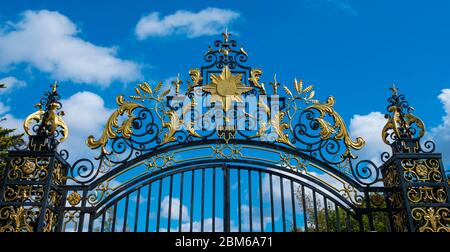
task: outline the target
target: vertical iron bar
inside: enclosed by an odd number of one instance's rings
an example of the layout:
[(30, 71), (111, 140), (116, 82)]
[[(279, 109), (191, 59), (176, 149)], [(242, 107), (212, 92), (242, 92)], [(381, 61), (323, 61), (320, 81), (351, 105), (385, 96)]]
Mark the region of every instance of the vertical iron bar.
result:
[(190, 214), (190, 232), (194, 231), (193, 230), (193, 221), (194, 203), (194, 188), (195, 176), (195, 172), (196, 171), (192, 170), (191, 183), (191, 193), (190, 198), (191, 196)]
[(264, 232), (264, 222), (263, 224), (264, 218), (263, 213), (263, 209), (262, 186), (262, 173), (263, 172), (259, 171), (259, 188), (260, 210), (260, 228), (261, 232)]
[(291, 191), (291, 203), (293, 219), (293, 228), (296, 233), (297, 230), (296, 215), (295, 200), (294, 191), (293, 186), (294, 188), (293, 181), (293, 180), (290, 181)]
[(117, 203), (114, 204), (113, 218), (112, 223), (111, 232), (115, 232), (116, 217), (117, 211)]
[(123, 225), (122, 232), (126, 232), (127, 219), (128, 215), (128, 211), (129, 197), (129, 192), (126, 196), (125, 205), (124, 216), (124, 220)]
[(272, 175), (270, 172), (269, 176), (270, 184), (270, 194), (271, 214), (271, 218), (272, 230), (270, 231), (274, 232), (275, 231), (274, 214), (273, 196), (273, 194)]
[(160, 228), (160, 216), (161, 200), (162, 188), (162, 184), (163, 180), (161, 179), (159, 180), (159, 184), (158, 201), (157, 218), (156, 232), (159, 232)]
[(229, 172), (228, 166), (224, 163), (222, 167), (224, 176), (223, 175), (224, 183), (223, 181), (224, 187), (224, 211), (224, 232), (230, 232), (230, 200), (229, 189), (230, 185)]
[(140, 196), (141, 188), (140, 186), (138, 189), (136, 201), (135, 219), (134, 228), (134, 232), (137, 232), (138, 223), (139, 215), (140, 200)]
[(328, 205), (327, 198), (324, 196), (323, 195), (324, 201), (324, 205), (325, 209), (324, 207), (325, 215), (325, 221), (327, 232), (330, 232), (329, 223), (328, 209)]
[(286, 232), (285, 214), (284, 197), (284, 190), (283, 179), (284, 178), (280, 177), (280, 186), (281, 200), (282, 214), (283, 228), (283, 232)]
[(181, 173), (180, 184), (180, 196), (179, 213), (179, 225), (178, 232), (181, 232), (182, 224), (182, 212), (183, 202), (184, 180), (184, 172)]
[(304, 218), (305, 232), (308, 232), (308, 226), (307, 215), (307, 211), (306, 207), (307, 208), (305, 200), (305, 190), (304, 185), (301, 186), (302, 192), (302, 198), (303, 214)]
[(350, 232), (351, 232), (350, 221), (350, 215), (348, 211), (344, 211), (346, 212), (346, 219), (347, 231)]
[(170, 175), (170, 179), (169, 192), (169, 199), (168, 216), (168, 226), (167, 231), (170, 232), (171, 226), (171, 217), (172, 210), (171, 212), (172, 206), (172, 199), (173, 185), (172, 187), (173, 181), (173, 175)]
[(104, 228), (105, 218), (107, 210), (104, 210), (106, 211), (102, 214), (101, 227), (100, 232), (104, 232)]
[(242, 232), (241, 221), (241, 188), (240, 183), (241, 185), (240, 176), (240, 168), (237, 169), (238, 175), (238, 194), (238, 228), (239, 232)]
[(146, 220), (146, 225), (145, 229), (147, 233), (149, 230), (149, 218), (150, 212), (151, 200), (152, 184), (153, 183), (149, 183), (148, 186), (149, 187), (148, 190), (148, 197), (147, 195), (148, 199), (147, 203)]
[(317, 206), (316, 193), (313, 189), (312, 193), (313, 191), (313, 199), (314, 213), (314, 217), (315, 229), (317, 233), (319, 231), (318, 222), (318, 211)]
[(202, 195), (201, 202), (201, 232), (205, 231), (204, 230), (204, 199), (205, 195), (204, 190), (205, 180), (204, 178), (205, 170), (206, 169), (202, 168), (202, 174), (201, 172), (202, 180), (202, 184), (201, 197)]
[(212, 189), (212, 223), (212, 232), (215, 232), (215, 203), (216, 185), (216, 169), (214, 166), (213, 170), (213, 174)]
[(248, 169), (248, 178), (249, 196), (249, 217), (250, 225), (249, 223), (250, 232), (253, 232), (253, 228), (252, 213), (252, 184), (251, 175), (251, 171), (252, 170)]
[(340, 216), (339, 207), (337, 205), (335, 201), (335, 206), (336, 218), (337, 228), (337, 232), (340, 232), (341, 230)]
[(370, 200), (370, 194), (369, 192), (365, 192), (366, 204), (366, 208), (368, 211), (368, 219), (369, 227), (370, 231), (375, 231), (375, 229), (373, 221), (372, 208)]

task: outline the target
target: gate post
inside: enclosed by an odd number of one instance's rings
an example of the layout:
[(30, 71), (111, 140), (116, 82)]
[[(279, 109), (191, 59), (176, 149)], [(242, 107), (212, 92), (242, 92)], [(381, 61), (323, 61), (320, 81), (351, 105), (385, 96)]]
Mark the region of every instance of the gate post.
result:
[[(392, 89), (392, 95), (388, 100), (389, 104), (387, 108), (389, 114), (385, 116), (388, 120), (382, 131), (383, 142), (391, 146), (392, 155), (381, 167), (383, 182), (388, 191), (386, 195), (391, 214), (392, 231), (401, 232), (450, 232), (450, 215), (449, 186), (443, 165), (440, 153), (434, 153), (435, 145), (431, 140), (425, 141), (422, 146), (421, 139), (425, 133), (425, 127), (422, 121), (411, 113), (413, 109), (409, 105), (404, 96), (399, 94), (395, 85)], [(390, 156), (384, 152), (383, 157)]]
[(55, 83), (51, 91), (46, 92), (44, 97), (38, 105), (39, 110), (27, 117), (24, 123), (25, 132), (29, 137), (28, 146), (23, 150), (10, 151), (7, 160), (6, 169), (0, 183), (0, 232), (54, 232), (60, 216), (61, 199), (64, 192), (60, 190), (59, 186), (65, 184), (69, 165), (57, 151), (57, 147), (60, 142), (64, 141), (67, 136), (67, 128), (61, 117), (64, 112), (57, 112), (61, 107)]

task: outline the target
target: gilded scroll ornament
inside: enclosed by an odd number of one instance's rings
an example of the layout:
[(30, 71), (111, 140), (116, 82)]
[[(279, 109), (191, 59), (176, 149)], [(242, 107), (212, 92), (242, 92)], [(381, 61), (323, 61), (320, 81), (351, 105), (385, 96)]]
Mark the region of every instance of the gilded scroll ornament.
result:
[(392, 141), (403, 139), (419, 139), (423, 137), (425, 133), (425, 126), (422, 120), (415, 116), (411, 113), (414, 109), (410, 107), (408, 103), (405, 99), (404, 95), (399, 95), (398, 90), (394, 85), (391, 89), (392, 95), (389, 99), (390, 104), (388, 107), (388, 112), (391, 113), (385, 116), (388, 120), (384, 127), (382, 131), (382, 139), (386, 144), (390, 145)]
[[(355, 142), (353, 141), (349, 134), (345, 123), (341, 116), (335, 111), (333, 107), (335, 103), (334, 97), (330, 96), (325, 103), (316, 103), (308, 107), (307, 109), (314, 109), (320, 112), (320, 116), (316, 119), (319, 124), (321, 128), (320, 134), (323, 140), (328, 139), (333, 136), (334, 139), (343, 139), (346, 147), (346, 150), (343, 156), (345, 157), (349, 157), (353, 159), (358, 158), (352, 154), (351, 149), (359, 150), (365, 145), (365, 141), (361, 137), (357, 137)], [(328, 115), (332, 117), (335, 123), (332, 125), (324, 119), (324, 115)]]
[(0, 232), (33, 232), (33, 228), (31, 225), (31, 221), (36, 217), (38, 213), (33, 210), (33, 208), (29, 209), (26, 209), (22, 206), (18, 207), (8, 206), (0, 209), (0, 220), (5, 222), (0, 228)]
[[(249, 81), (255, 88), (259, 89), (262, 95), (264, 95), (266, 94), (265, 85), (262, 81), (262, 83), (258, 82), (260, 81), (260, 76), (261, 76), (263, 72), (261, 69), (257, 68), (250, 70), (250, 74)], [(273, 90), (275, 91), (274, 93), (276, 96), (276, 89)]]
[[(131, 130), (133, 120), (136, 118), (133, 114), (133, 110), (137, 108), (143, 107), (143, 105), (136, 103), (130, 102), (126, 102), (123, 95), (118, 95), (115, 102), (119, 105), (119, 108), (110, 116), (108, 120), (105, 128), (99, 140), (95, 140), (94, 136), (89, 136), (86, 142), (89, 147), (93, 149), (102, 148), (102, 154), (107, 154), (105, 147), (109, 139), (115, 138), (120, 134), (126, 138), (130, 138), (132, 133), (132, 128)], [(124, 115), (126, 112), (128, 117), (119, 127), (119, 122), (118, 117)]]
[(430, 208), (413, 208), (411, 213), (414, 220), (419, 221), (420, 225), (418, 229), (419, 232), (450, 232), (450, 227), (444, 223), (449, 223), (450, 219), (450, 210), (444, 207), (438, 208), (428, 207)]

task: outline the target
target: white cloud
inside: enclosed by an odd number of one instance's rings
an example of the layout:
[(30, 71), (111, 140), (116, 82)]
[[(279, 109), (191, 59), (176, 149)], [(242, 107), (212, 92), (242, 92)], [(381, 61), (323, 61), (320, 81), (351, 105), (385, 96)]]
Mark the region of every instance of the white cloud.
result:
[(4, 114), (10, 110), (10, 107), (5, 104), (1, 102), (0, 103), (0, 115)]
[(0, 89), (0, 95), (6, 93), (8, 93), (16, 89), (25, 87), (27, 85), (25, 81), (19, 80), (16, 78), (12, 76), (10, 76), (0, 79), (0, 83), (2, 84), (6, 84), (6, 88), (4, 88)]
[(359, 159), (364, 160), (366, 159), (375, 162), (378, 166), (380, 163), (380, 157), (381, 153), (386, 151), (390, 152), (390, 147), (383, 142), (382, 137), (382, 130), (386, 122), (383, 114), (379, 112), (372, 112), (366, 115), (354, 115), (350, 122), (350, 130), (352, 138), (361, 137), (365, 140), (366, 144), (360, 151), (356, 151), (355, 154), (358, 155)]
[(441, 152), (443, 156), (443, 160), (447, 166), (450, 165), (450, 89), (443, 89), (438, 97), (442, 104), (446, 115), (443, 116), (441, 124), (436, 127), (430, 129), (430, 134), (436, 144), (437, 151)]
[(26, 63), (44, 72), (48, 73), (55, 79), (63, 81), (67, 80), (79, 83), (97, 84), (106, 86), (115, 81), (132, 81), (141, 78), (139, 66), (134, 62), (116, 57), (117, 51), (116, 47), (104, 47), (95, 45), (78, 37), (79, 31), (74, 23), (62, 14), (45, 10), (35, 11), (28, 10), (22, 14), (22, 18), (18, 23), (7, 22), (8, 26), (3, 28), (4, 32), (0, 34), (0, 69), (7, 70), (12, 66), (22, 63)]
[[(0, 119), (6, 119), (1, 121), (0, 122), (0, 126), (3, 127), (11, 129), (15, 129), (17, 130), (13, 133), (22, 133), (24, 132), (22, 124), (23, 120), (21, 119), (16, 118), (12, 115), (11, 114), (7, 114), (3, 116), (0, 116)], [(1, 112), (0, 114), (1, 115)]]
[[(214, 222), (215, 230), (220, 232), (224, 230), (223, 219), (218, 217), (214, 217)], [(204, 232), (212, 232), (212, 226), (213, 218), (205, 218), (203, 221), (204, 228)], [(202, 224), (200, 220), (192, 222), (192, 231), (195, 232), (201, 232), (201, 224)], [(182, 226), (181, 230), (182, 232), (186, 232), (190, 231), (191, 224), (188, 221), (187, 223), (183, 223)], [(233, 220), (230, 220), (230, 229), (233, 230), (237, 230), (237, 228)]]
[(165, 16), (161, 18), (159, 12), (153, 12), (141, 18), (136, 26), (135, 31), (137, 37), (141, 40), (151, 36), (166, 36), (174, 34), (184, 34), (190, 38), (206, 35), (213, 35), (218, 34), (231, 22), (239, 17), (239, 13), (227, 9), (211, 8), (207, 8), (198, 12), (197, 13), (185, 10), (179, 10), (173, 14)]
[(88, 136), (92, 135), (97, 138), (101, 135), (104, 125), (112, 112), (113, 111), (105, 107), (104, 100), (98, 95), (91, 92), (83, 91), (75, 94), (65, 100), (61, 101), (63, 107), (62, 109), (65, 113), (64, 119), (69, 129), (69, 135), (67, 140), (61, 144), (60, 148), (67, 149), (69, 152), (71, 160), (81, 157), (92, 157), (98, 153), (98, 150), (92, 151), (87, 147), (85, 142)]
[[(179, 220), (180, 201), (178, 198), (172, 197), (171, 206), (171, 219), (174, 220)], [(166, 196), (161, 203), (161, 216), (164, 218), (168, 218), (169, 210), (170, 197)], [(189, 215), (187, 206), (183, 205), (182, 206), (182, 220), (186, 220), (189, 219)]]

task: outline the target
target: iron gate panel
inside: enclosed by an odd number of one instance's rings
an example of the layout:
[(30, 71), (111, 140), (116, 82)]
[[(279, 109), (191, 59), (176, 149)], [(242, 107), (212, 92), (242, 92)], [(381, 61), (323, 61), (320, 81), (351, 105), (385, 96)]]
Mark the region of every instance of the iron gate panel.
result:
[(173, 88), (165, 89), (162, 82), (153, 85), (146, 82), (137, 84), (132, 95), (120, 95), (115, 99), (118, 107), (110, 116), (101, 135), (87, 137), (86, 145), (99, 151), (98, 157), (70, 160), (68, 150), (58, 150), (58, 145), (68, 138), (68, 128), (63, 119), (62, 106), (56, 83), (40, 102), (37, 111), (25, 119), (23, 128), (30, 138), (27, 144), (9, 152), (5, 170), (0, 173), (0, 231), (93, 231), (298, 231), (302, 232), (343, 231), (392, 231), (399, 232), (450, 231), (449, 182), (439, 154), (434, 153), (434, 142), (421, 140), (425, 133), (424, 123), (412, 113), (412, 109), (394, 85), (388, 102), (386, 124), (381, 133), (381, 140), (391, 147), (391, 153), (382, 153), (380, 166), (371, 160), (361, 160), (357, 155), (366, 142), (360, 137), (352, 138), (343, 119), (334, 107), (336, 100), (332, 95), (324, 101), (317, 100), (315, 87), (296, 80), (290, 85), (280, 85), (276, 76), (267, 84), (261, 81), (263, 70), (246, 66), (248, 55), (225, 31), (204, 56), (205, 65), (188, 71), (190, 80), (183, 82), (179, 76), (172, 83)]

